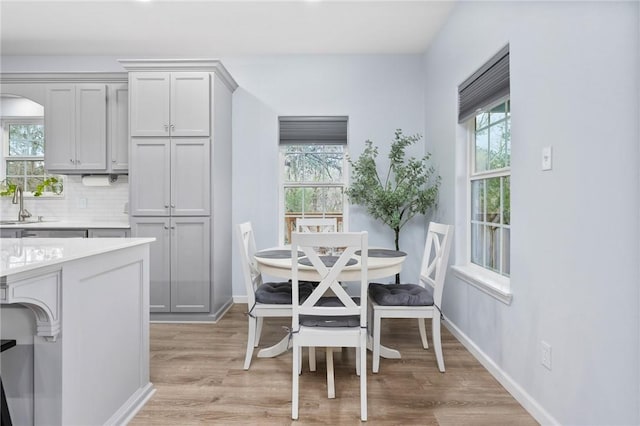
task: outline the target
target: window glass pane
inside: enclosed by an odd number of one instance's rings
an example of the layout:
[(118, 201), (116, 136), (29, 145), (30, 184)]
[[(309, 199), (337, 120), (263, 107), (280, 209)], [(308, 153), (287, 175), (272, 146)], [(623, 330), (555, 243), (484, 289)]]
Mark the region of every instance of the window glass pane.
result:
[(9, 176), (24, 175), (25, 171), (25, 166), (23, 161), (7, 161), (6, 164), (7, 168), (6, 169), (6, 174)]
[(481, 114), (476, 115), (476, 123), (475, 125), (476, 129), (480, 129), (487, 126), (489, 123), (489, 114), (484, 112), (480, 113)]
[(486, 222), (501, 223), (501, 197), (500, 184), (501, 178), (499, 177), (486, 179)]
[(25, 190), (27, 192), (34, 192), (36, 191), (36, 187), (42, 183), (44, 179), (40, 177), (28, 177), (27, 180), (27, 184)]
[(487, 170), (488, 150), (488, 145), (489, 141), (488, 136), (488, 129), (485, 129), (477, 131), (475, 137), (475, 172), (479, 172)]
[(301, 213), (303, 210), (303, 199), (304, 193), (302, 188), (285, 188), (285, 213)]
[(471, 182), (471, 194), (472, 192), (471, 201), (472, 205), (471, 208), (472, 216), (472, 220), (484, 221), (484, 180), (476, 180)]
[(506, 116), (506, 103), (502, 103), (502, 104), (495, 106), (497, 107), (492, 108), (489, 114), (490, 118), (490, 123), (495, 123), (500, 120), (504, 119)]
[(510, 274), (510, 228), (503, 228), (502, 252), (502, 274), (509, 276)]
[(508, 152), (507, 147), (507, 137), (506, 124), (504, 121), (494, 125), (489, 128), (489, 170), (498, 169), (506, 167), (509, 165), (509, 161), (507, 157)]
[(503, 177), (503, 223), (506, 225), (510, 225), (510, 176)]
[(28, 124), (9, 124), (9, 156), (44, 156), (44, 125)]
[(471, 223), (471, 262), (479, 265), (483, 267), (483, 260), (484, 234), (484, 225), (480, 225)]
[(485, 243), (485, 267), (486, 267), (496, 272), (499, 272), (499, 264), (500, 232), (500, 228), (495, 226), (486, 226)]
[(343, 210), (343, 203), (344, 199), (343, 192), (343, 187), (337, 188), (325, 188), (326, 196), (325, 213), (328, 214), (337, 215), (335, 214), (341, 215)]
[(44, 175), (45, 173), (44, 165), (44, 161), (29, 161), (32, 165), (31, 169), (35, 175)]

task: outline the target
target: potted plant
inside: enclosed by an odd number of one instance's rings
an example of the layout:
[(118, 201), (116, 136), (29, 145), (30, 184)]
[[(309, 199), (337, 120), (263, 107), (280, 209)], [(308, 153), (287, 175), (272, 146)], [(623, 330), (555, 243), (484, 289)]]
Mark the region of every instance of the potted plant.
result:
[[(395, 249), (399, 250), (400, 230), (415, 216), (419, 214), (425, 215), (436, 206), (439, 186), (441, 180), (440, 176), (435, 174), (435, 168), (427, 163), (431, 156), (429, 153), (419, 159), (414, 157), (406, 158), (405, 153), (407, 147), (414, 144), (421, 139), (421, 135), (404, 135), (401, 129), (397, 129), (389, 154), (389, 167), (383, 180), (379, 175), (376, 160), (378, 153), (378, 149), (371, 140), (366, 140), (366, 146), (364, 150), (356, 161), (349, 160), (352, 170), (351, 185), (347, 188), (346, 193), (352, 203), (363, 206), (372, 217), (381, 221), (390, 227), (395, 232)], [(399, 274), (396, 274), (396, 283), (400, 282)]]
[[(51, 176), (46, 178), (40, 183), (36, 187), (33, 196), (36, 197), (42, 196), (47, 189), (57, 195), (59, 195), (62, 191), (62, 182), (57, 177)], [(0, 184), (0, 196), (12, 196), (15, 192), (17, 188), (17, 185), (13, 183), (7, 183), (5, 179)]]

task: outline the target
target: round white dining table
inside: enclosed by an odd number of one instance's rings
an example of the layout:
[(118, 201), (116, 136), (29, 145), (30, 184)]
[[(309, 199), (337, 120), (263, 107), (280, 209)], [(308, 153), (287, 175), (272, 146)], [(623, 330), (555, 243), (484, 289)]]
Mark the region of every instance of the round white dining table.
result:
[[(401, 272), (402, 266), (406, 258), (406, 253), (388, 249), (370, 248), (368, 260), (368, 280), (380, 279), (393, 276)], [(291, 255), (285, 257), (284, 254), (292, 248), (289, 245), (262, 250), (254, 255), (258, 268), (262, 274), (285, 279), (292, 279), (292, 264)], [(281, 341), (270, 347), (261, 349), (257, 356), (261, 358), (277, 356), (287, 351), (291, 341), (286, 335)], [(360, 281), (360, 256), (353, 256), (357, 263), (345, 267), (337, 279), (343, 281)], [(298, 279), (308, 281), (320, 281), (320, 277), (314, 267), (298, 264)], [(396, 350), (381, 345), (380, 355), (385, 358), (394, 359), (401, 358), (400, 353)], [(269, 253), (277, 253), (282, 253), (282, 256), (270, 257), (262, 257)], [(371, 339), (368, 339), (368, 348), (371, 349)], [(304, 257), (302, 252), (299, 252), (300, 258)]]

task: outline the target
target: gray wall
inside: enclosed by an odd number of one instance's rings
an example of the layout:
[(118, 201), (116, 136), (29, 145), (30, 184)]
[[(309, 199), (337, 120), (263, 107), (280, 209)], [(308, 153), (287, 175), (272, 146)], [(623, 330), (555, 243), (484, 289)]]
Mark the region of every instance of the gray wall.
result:
[[(365, 140), (370, 139), (380, 146), (380, 159), (385, 160), (394, 130), (401, 127), (406, 133), (423, 133), (423, 65), (421, 55), (398, 56), (301, 56), (224, 58), (223, 62), (240, 86), (234, 94), (233, 107), (233, 224), (251, 220), (259, 249), (276, 245), (278, 241), (278, 186), (279, 182), (277, 116), (282, 115), (347, 115), (349, 119), (349, 151), (354, 158), (363, 150)], [(424, 220), (417, 218), (401, 232), (401, 248), (411, 253), (419, 253), (406, 261), (402, 279), (418, 279), (419, 260), (424, 244)], [(393, 248), (393, 232), (384, 224), (372, 221), (360, 207), (350, 207), (349, 227), (351, 231), (366, 230), (370, 232), (369, 244)], [(238, 258), (234, 256), (233, 293), (237, 296), (246, 295)], [(415, 146), (411, 155), (422, 156), (423, 146)], [(239, 250), (234, 239), (234, 254)]]
[[(639, 67), (638, 2), (464, 2), (459, 3), (440, 34), (425, 55), (425, 115), (427, 144), (440, 163), (444, 180), (439, 219), (457, 225), (456, 250), (459, 254), (464, 222), (456, 212), (461, 200), (455, 189), (465, 164), (456, 164), (456, 150), (464, 149), (464, 133), (456, 121), (457, 86), (504, 45), (510, 42), (512, 118), (512, 305), (503, 304), (449, 274), (443, 302), (445, 314), (490, 361), (548, 415), (545, 420), (569, 424), (639, 424), (639, 270), (639, 181), (638, 177)], [(540, 340), (552, 344), (552, 372), (545, 369), (540, 363)], [(541, 148), (553, 145), (553, 171), (541, 172)]]

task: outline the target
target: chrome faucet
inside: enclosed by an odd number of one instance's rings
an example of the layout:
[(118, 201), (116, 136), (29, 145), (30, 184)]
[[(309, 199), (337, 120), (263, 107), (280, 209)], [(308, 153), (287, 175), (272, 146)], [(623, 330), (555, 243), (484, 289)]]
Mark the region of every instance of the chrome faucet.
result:
[(12, 200), (12, 204), (18, 204), (19, 202), (18, 222), (24, 222), (26, 218), (31, 217), (31, 213), (26, 209), (24, 208), (23, 191), (22, 186), (18, 185), (15, 190), (14, 195)]

